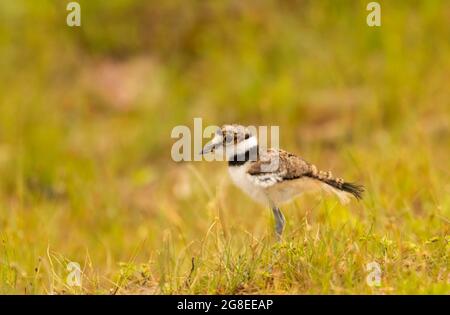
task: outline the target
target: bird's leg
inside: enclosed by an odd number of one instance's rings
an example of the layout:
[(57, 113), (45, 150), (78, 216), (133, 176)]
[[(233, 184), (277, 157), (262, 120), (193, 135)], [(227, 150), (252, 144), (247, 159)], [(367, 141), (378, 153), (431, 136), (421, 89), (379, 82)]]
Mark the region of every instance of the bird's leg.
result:
[(279, 208), (275, 206), (273, 206), (272, 209), (274, 215), (275, 221), (275, 229), (278, 239), (281, 239), (281, 237), (285, 224), (285, 220), (284, 216)]

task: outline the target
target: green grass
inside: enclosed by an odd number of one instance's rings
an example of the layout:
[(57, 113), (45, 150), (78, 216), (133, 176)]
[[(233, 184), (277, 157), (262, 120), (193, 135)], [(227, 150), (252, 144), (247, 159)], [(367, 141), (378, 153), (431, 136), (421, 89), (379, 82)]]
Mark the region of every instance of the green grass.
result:
[[(366, 27), (366, 2), (308, 1), (280, 3), (273, 1), (226, 2), (169, 1), (165, 4), (126, 0), (105, 3), (81, 0), (82, 28), (75, 29), (65, 26), (65, 2), (45, 1), (5, 1), (0, 4), (0, 195), (0, 294), (78, 293), (101, 294), (221, 293), (417, 294), (450, 293), (449, 257), (450, 243), (450, 91), (449, 1), (382, 1), (382, 27), (377, 29)], [(283, 209), (288, 223), (282, 243), (276, 242), (270, 210), (253, 203), (226, 179), (226, 164), (217, 162), (174, 163), (170, 157), (172, 128), (177, 125), (193, 126), (193, 117), (202, 117), (205, 124), (241, 123), (251, 125), (280, 125), (281, 146), (348, 180), (366, 185), (365, 199), (343, 206), (331, 197), (305, 195)], [(78, 262), (83, 270), (82, 287), (67, 286), (67, 263)], [(381, 267), (381, 286), (368, 287), (366, 265), (376, 261)]]

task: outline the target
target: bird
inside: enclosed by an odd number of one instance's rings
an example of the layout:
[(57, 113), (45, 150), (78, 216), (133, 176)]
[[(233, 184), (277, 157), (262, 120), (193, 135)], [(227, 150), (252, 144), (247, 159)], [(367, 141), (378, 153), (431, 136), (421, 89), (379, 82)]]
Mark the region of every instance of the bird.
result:
[(281, 240), (286, 221), (280, 206), (289, 202), (305, 192), (318, 191), (324, 191), (334, 193), (344, 205), (352, 197), (361, 200), (365, 189), (363, 185), (345, 181), (341, 178), (334, 177), (330, 171), (319, 170), (315, 165), (308, 162), (298, 155), (276, 148), (260, 149), (254, 129), (236, 124), (227, 124), (217, 129), (211, 141), (204, 146), (200, 154), (204, 155), (212, 153), (224, 155), (228, 165), (228, 171), (233, 183), (257, 203), (267, 206), (272, 210), (275, 222), (275, 233), (278, 239)]

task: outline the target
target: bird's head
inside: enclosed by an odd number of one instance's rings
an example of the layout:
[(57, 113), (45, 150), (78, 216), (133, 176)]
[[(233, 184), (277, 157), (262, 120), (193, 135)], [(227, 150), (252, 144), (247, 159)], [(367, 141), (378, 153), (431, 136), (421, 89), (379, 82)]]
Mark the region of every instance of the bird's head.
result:
[(235, 124), (231, 125), (224, 125), (216, 131), (212, 140), (207, 144), (206, 144), (200, 154), (206, 154), (212, 152), (220, 153), (224, 151), (227, 152), (233, 152), (238, 154), (243, 153), (256, 146), (257, 142), (256, 138), (250, 129), (240, 125)]

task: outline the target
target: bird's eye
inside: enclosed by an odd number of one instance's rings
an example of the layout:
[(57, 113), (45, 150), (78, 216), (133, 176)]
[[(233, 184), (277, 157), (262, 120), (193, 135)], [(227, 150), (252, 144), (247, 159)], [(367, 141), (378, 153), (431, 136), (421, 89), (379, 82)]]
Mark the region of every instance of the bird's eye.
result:
[(245, 140), (249, 139), (250, 135), (249, 134), (245, 134)]

